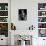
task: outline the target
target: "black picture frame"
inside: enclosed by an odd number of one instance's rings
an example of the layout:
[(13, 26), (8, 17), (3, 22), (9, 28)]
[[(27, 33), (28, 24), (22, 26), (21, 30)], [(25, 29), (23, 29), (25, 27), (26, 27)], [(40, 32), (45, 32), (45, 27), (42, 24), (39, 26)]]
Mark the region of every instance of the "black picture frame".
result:
[(21, 21), (26, 21), (27, 19), (27, 9), (19, 9), (18, 12), (18, 19)]

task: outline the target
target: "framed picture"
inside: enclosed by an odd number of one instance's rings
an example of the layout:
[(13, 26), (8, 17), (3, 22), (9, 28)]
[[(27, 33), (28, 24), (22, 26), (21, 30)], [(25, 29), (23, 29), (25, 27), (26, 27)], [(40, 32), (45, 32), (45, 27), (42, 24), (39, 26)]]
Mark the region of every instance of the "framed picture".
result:
[(18, 18), (20, 21), (24, 21), (27, 20), (27, 9), (19, 9), (18, 12)]

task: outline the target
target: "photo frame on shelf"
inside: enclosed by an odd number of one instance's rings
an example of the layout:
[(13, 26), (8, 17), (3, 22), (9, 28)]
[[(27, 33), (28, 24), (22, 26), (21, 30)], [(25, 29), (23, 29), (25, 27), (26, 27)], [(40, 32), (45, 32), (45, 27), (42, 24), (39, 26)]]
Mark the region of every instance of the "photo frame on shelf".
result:
[(27, 9), (18, 9), (18, 19), (21, 21), (26, 21), (27, 19)]

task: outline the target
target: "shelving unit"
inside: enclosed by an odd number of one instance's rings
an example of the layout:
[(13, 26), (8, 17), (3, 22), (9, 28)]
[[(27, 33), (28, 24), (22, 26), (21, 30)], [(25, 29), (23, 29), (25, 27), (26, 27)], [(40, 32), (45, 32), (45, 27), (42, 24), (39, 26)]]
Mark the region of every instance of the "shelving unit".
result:
[[(46, 37), (46, 3), (38, 3), (38, 25), (39, 37)], [(44, 31), (44, 35), (43, 33)]]
[(8, 3), (0, 3), (0, 28), (1, 32), (0, 30), (0, 35), (5, 35), (5, 37), (8, 37)]

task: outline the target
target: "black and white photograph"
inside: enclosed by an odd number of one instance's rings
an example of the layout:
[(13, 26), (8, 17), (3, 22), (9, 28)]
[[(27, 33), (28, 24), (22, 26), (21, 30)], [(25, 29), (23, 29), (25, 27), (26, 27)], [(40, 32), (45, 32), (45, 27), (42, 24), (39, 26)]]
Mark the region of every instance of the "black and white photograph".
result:
[(18, 12), (19, 20), (22, 21), (26, 21), (27, 19), (27, 9), (19, 9)]

